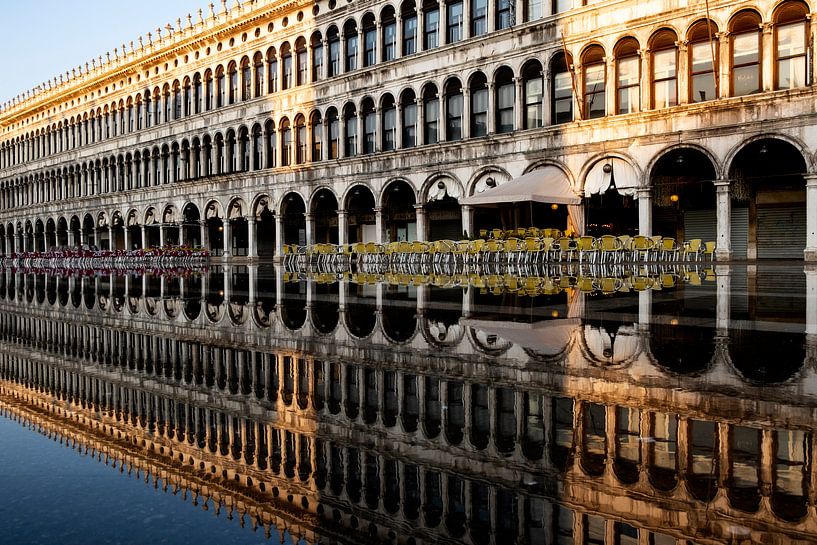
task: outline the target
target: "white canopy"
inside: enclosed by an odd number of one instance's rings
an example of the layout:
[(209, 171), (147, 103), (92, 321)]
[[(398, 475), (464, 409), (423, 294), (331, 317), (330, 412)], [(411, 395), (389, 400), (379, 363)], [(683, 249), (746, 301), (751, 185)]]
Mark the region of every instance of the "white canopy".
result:
[(497, 336), (520, 346), (548, 355), (558, 355), (568, 347), (574, 331), (580, 327), (581, 321), (577, 318), (568, 318), (566, 319), (554, 319), (531, 323), (508, 322), (488, 320), (460, 319), (460, 325), (475, 328)]
[(570, 183), (566, 176), (559, 168), (548, 166), (533, 171), (520, 177), (493, 188), (460, 200), (461, 205), (486, 206), (501, 203), (526, 202), (530, 201), (535, 202), (571, 205), (581, 204), (581, 198), (574, 193)]
[[(613, 157), (609, 157), (596, 163), (591, 169), (586, 178), (584, 192), (585, 196), (589, 197), (594, 194), (598, 194), (606, 192), (609, 187), (612, 179), (614, 180), (617, 191), (622, 195), (626, 195), (633, 196), (638, 185), (638, 177), (633, 167), (629, 163), (619, 158)], [(608, 172), (603, 171), (608, 164), (611, 167)]]

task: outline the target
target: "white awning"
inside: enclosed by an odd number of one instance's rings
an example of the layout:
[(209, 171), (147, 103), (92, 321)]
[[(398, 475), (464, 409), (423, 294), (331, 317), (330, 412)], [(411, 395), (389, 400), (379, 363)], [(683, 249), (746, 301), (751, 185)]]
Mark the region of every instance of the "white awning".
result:
[(570, 205), (581, 204), (581, 198), (574, 193), (570, 183), (565, 174), (556, 167), (548, 166), (533, 171), (520, 177), (493, 188), (460, 200), (460, 205), (487, 206), (502, 203), (525, 202), (531, 201), (535, 202)]
[(497, 336), (521, 346), (543, 354), (552, 355), (560, 354), (568, 347), (574, 331), (580, 327), (581, 320), (577, 318), (569, 318), (565, 319), (554, 319), (531, 323), (510, 322), (470, 319), (460, 319), (460, 325), (475, 328)]
[[(638, 185), (638, 177), (633, 167), (629, 163), (619, 158), (613, 157), (609, 157), (598, 162), (593, 166), (588, 174), (585, 182), (584, 193), (586, 197), (596, 194), (605, 193), (609, 187), (612, 179), (619, 194), (633, 196)], [(608, 164), (611, 167), (608, 172), (603, 171)]]

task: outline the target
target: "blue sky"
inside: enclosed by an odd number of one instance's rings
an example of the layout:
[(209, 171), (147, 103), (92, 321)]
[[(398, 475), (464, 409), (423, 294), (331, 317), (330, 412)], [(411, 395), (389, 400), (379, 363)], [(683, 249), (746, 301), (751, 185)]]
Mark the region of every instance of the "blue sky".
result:
[(220, 0), (85, 0), (78, 1), (56, 0), (38, 0), (34, 2), (15, 0), (0, 0), (0, 9), (3, 13), (3, 21), (0, 32), (0, 96), (0, 103), (74, 68), (110, 51), (124, 43), (136, 42), (137, 38), (171, 22), (174, 26), (177, 17), (186, 22), (186, 14), (192, 13), (197, 21), (197, 10), (201, 7), (206, 15), (210, 1), (214, 2), (217, 13), (221, 8)]

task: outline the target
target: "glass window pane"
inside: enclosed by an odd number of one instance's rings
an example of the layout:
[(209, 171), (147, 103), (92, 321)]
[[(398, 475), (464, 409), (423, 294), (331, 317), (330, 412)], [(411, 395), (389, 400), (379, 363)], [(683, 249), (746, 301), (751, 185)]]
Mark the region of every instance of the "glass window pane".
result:
[(788, 89), (806, 86), (806, 58), (804, 56), (781, 60), (778, 63), (778, 89)]
[(733, 68), (733, 92), (735, 96), (740, 96), (749, 94), (759, 92), (760, 73), (760, 69), (759, 65), (748, 65), (750, 66), (738, 67)]
[(757, 63), (759, 60), (759, 33), (755, 32), (740, 34), (733, 36), (733, 65), (741, 65), (751, 63)]
[(709, 71), (713, 70), (712, 53), (711, 45), (707, 42), (702, 42), (691, 45), (691, 69), (693, 73)]
[(804, 23), (798, 22), (793, 24), (785, 25), (777, 27), (777, 53), (779, 57), (785, 57), (805, 54), (805, 50), (806, 44)]
[(653, 69), (654, 79), (657, 80), (676, 77), (676, 53), (675, 49), (667, 49), (669, 50), (658, 51), (653, 54)]

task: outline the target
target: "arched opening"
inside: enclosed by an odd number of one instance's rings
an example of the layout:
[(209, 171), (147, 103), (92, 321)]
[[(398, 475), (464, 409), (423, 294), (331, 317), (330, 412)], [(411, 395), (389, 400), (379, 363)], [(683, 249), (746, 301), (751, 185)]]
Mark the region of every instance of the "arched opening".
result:
[(795, 377), (806, 364), (806, 340), (804, 335), (786, 332), (751, 329), (736, 329), (729, 330), (729, 353), (733, 365), (746, 380), (759, 385), (781, 384)]
[(339, 239), (338, 224), (338, 204), (337, 199), (332, 191), (327, 188), (320, 188), (312, 197), (310, 202), (311, 208), (311, 212), (314, 223), (314, 243), (325, 243), (338, 244)]
[[(650, 175), (653, 219), (653, 234), (684, 240), (700, 239), (705, 242), (717, 240), (716, 232), (715, 189), (713, 181), (716, 177), (715, 168), (707, 155), (695, 148), (680, 147), (668, 151), (657, 160)], [(745, 212), (735, 209), (735, 221), (746, 220)], [(735, 240), (736, 246), (744, 248), (742, 253), (745, 257), (745, 244)]]
[(585, 181), (586, 234), (593, 236), (612, 235), (633, 235), (638, 233), (638, 217), (635, 193), (638, 183), (637, 175), (632, 165), (621, 159), (613, 157), (606, 157), (592, 166)]
[(337, 282), (319, 282), (314, 285), (315, 297), (310, 310), (313, 325), (318, 332), (325, 335), (332, 333), (337, 327), (339, 320), (339, 294), (340, 284)]
[(368, 242), (374, 242), (378, 241), (375, 211), (375, 198), (372, 192), (367, 186), (357, 185), (350, 190), (346, 197), (345, 208), (347, 212), (347, 243)]
[(428, 240), (458, 240), (463, 238), (462, 215), (459, 199), (461, 192), (458, 184), (450, 178), (441, 178), (432, 182), (427, 189), (425, 209), (428, 225)]
[(374, 332), (377, 323), (376, 286), (369, 284), (350, 283), (346, 309), (344, 313), (345, 324), (351, 335), (357, 338), (366, 338)]
[(270, 208), (272, 203), (269, 196), (263, 195), (257, 199), (254, 213), (256, 224), (256, 233), (255, 237), (257, 249), (257, 255), (260, 257), (273, 257), (275, 250), (275, 218), (273, 212)]
[(202, 247), (202, 242), (201, 238), (202, 226), (200, 211), (196, 205), (192, 203), (188, 203), (184, 208), (182, 214), (182, 230), (181, 243), (187, 247), (196, 248)]
[(382, 205), (384, 217), (384, 240), (388, 242), (397, 241), (412, 241), (417, 240), (417, 229), (415, 205), (416, 201), (414, 189), (404, 180), (396, 180), (391, 182), (385, 187), (382, 197)]
[(56, 233), (56, 245), (62, 247), (68, 247), (68, 222), (64, 217), (60, 217), (57, 222)]
[(306, 243), (306, 221), (305, 214), (306, 210), (303, 198), (297, 193), (291, 192), (285, 196), (282, 202), (281, 209), (284, 230), (283, 235), (283, 243), (286, 244), (304, 246)]
[(83, 219), (82, 226), (82, 240), (84, 240), (85, 245), (89, 247), (96, 247), (96, 234), (95, 223), (93, 218), (90, 214), (86, 214)]
[[(806, 170), (806, 163), (800, 151), (790, 143), (776, 138), (764, 138), (745, 145), (737, 154), (731, 164), (729, 177), (732, 181), (730, 191), (733, 200), (748, 205), (748, 222), (741, 225), (738, 236), (745, 234), (747, 241), (747, 256), (751, 259), (777, 258), (788, 259), (802, 259), (806, 241), (806, 202), (804, 174)], [(732, 214), (733, 233), (735, 229), (735, 209)], [(736, 250), (733, 243), (733, 256)]]
[(232, 256), (247, 256), (249, 248), (249, 229), (247, 215), (247, 207), (245, 203), (242, 199), (235, 199), (229, 204), (227, 212), (227, 218), (229, 222), (230, 229), (229, 233), (230, 237), (226, 242), (225, 250), (229, 251)]
[(218, 256), (222, 255), (224, 246), (224, 215), (221, 205), (216, 201), (210, 201), (205, 208), (205, 218), (207, 234), (209, 245), (208, 249), (212, 255)]

